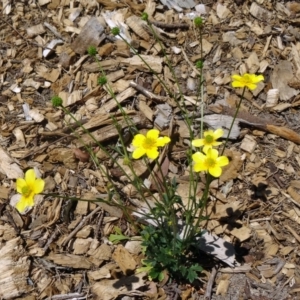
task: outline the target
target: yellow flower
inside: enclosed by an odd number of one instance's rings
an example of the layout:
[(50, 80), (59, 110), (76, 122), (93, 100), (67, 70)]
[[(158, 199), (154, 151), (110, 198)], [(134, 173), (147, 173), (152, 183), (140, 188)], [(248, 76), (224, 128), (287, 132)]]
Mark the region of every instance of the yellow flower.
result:
[(200, 152), (197, 152), (192, 155), (192, 158), (194, 162), (194, 170), (195, 172), (208, 171), (211, 175), (215, 177), (219, 177), (222, 173), (222, 171), (221, 167), (225, 166), (229, 164), (229, 159), (225, 156), (217, 156), (219, 155), (217, 150), (215, 149), (209, 148), (204, 154)]
[(155, 159), (159, 156), (158, 147), (162, 147), (169, 143), (171, 138), (167, 137), (159, 137), (159, 131), (155, 129), (152, 129), (147, 132), (146, 136), (139, 134), (135, 135), (132, 144), (136, 148), (133, 152), (132, 156), (134, 159), (138, 159), (144, 155), (146, 154), (148, 158), (153, 159)]
[(35, 195), (40, 193), (43, 191), (45, 182), (41, 179), (36, 177), (35, 171), (32, 168), (25, 173), (25, 179), (21, 178), (18, 178), (16, 184), (17, 188), (17, 192), (21, 194), (21, 197), (19, 201), (16, 206), (17, 210), (22, 213), (27, 207), (32, 207), (34, 204), (34, 197)]
[(204, 132), (204, 138), (202, 139), (196, 139), (192, 141), (192, 145), (195, 147), (200, 147), (204, 146), (203, 149), (203, 150), (205, 153), (208, 149), (221, 144), (221, 142), (217, 142), (217, 138), (218, 139), (223, 136), (224, 133), (222, 129), (218, 129), (214, 131), (213, 130), (209, 130)]
[(264, 80), (264, 76), (262, 75), (258, 75), (245, 73), (241, 76), (237, 75), (232, 75), (231, 77), (233, 81), (232, 82), (232, 86), (235, 88), (242, 88), (247, 87), (251, 90), (257, 89), (256, 88), (258, 83)]

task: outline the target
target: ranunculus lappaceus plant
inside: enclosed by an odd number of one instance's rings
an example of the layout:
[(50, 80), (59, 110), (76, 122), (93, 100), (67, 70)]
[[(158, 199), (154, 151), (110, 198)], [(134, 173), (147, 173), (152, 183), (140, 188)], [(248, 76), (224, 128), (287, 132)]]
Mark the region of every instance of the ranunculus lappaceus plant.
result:
[[(104, 87), (115, 101), (124, 118), (127, 122), (133, 137), (130, 150), (119, 129), (119, 142), (117, 147), (106, 146), (102, 144), (79, 122), (69, 110), (64, 107), (62, 99), (56, 96), (52, 99), (53, 106), (60, 109), (80, 126), (85, 134), (91, 135), (93, 141), (122, 170), (127, 182), (135, 188), (138, 200), (146, 203), (146, 209), (141, 213), (135, 208), (130, 208), (129, 214), (123, 200), (117, 203), (127, 213), (128, 221), (134, 220), (130, 214), (137, 212), (136, 216), (144, 218), (147, 225), (143, 227), (140, 233), (142, 237), (142, 245), (145, 251), (145, 265), (150, 276), (162, 280), (165, 274), (169, 274), (172, 279), (186, 280), (193, 282), (197, 277), (202, 268), (199, 264), (199, 250), (198, 239), (203, 233), (203, 221), (207, 221), (206, 208), (209, 200), (210, 184), (222, 175), (223, 168), (229, 164), (229, 159), (223, 154), (230, 133), (246, 89), (253, 90), (257, 88), (258, 83), (264, 80), (263, 76), (254, 74), (232, 75), (232, 88), (243, 88), (243, 92), (230, 128), (227, 139), (222, 128), (204, 131), (202, 123), (199, 137), (194, 138), (193, 120), (189, 116), (189, 108), (185, 106), (184, 96), (181, 92), (176, 95), (169, 90), (166, 83), (149, 65), (141, 56), (144, 63), (155, 76), (169, 97), (173, 97), (181, 114), (187, 124), (190, 140), (185, 159), (181, 161), (183, 173), (189, 175), (187, 203), (182, 200), (178, 189), (177, 174), (169, 173), (168, 164), (176, 140), (171, 142), (172, 137), (164, 136), (158, 129), (150, 129), (144, 134), (140, 132), (135, 134), (138, 129), (130, 121), (130, 117), (118, 101), (103, 69), (101, 67), (101, 75), (98, 79), (98, 84)], [(43, 191), (45, 183), (42, 179), (36, 178), (35, 170), (28, 170), (23, 178), (17, 179), (16, 185), (20, 198), (16, 206), (17, 210), (24, 212), (26, 208), (34, 206), (34, 197)], [(106, 177), (112, 195), (117, 195), (122, 183), (116, 181), (96, 157), (94, 163)], [(197, 64), (199, 75), (199, 85), (203, 85), (204, 79), (205, 61), (202, 57)], [(142, 175), (138, 176), (135, 168), (137, 164), (131, 163), (137, 159), (143, 159), (140, 165), (146, 166), (146, 170)], [(128, 175), (116, 158), (115, 154), (124, 158), (123, 162), (130, 170), (133, 177)], [(98, 58), (96, 47), (89, 47), (88, 52), (101, 66), (101, 62)], [(198, 18), (195, 23), (195, 28), (201, 31), (204, 26), (202, 18)], [(122, 39), (119, 27), (112, 28), (112, 33)], [(89, 145), (82, 145), (87, 148), (90, 157), (94, 158), (94, 153)], [(197, 184), (203, 179), (204, 187), (198, 194)], [(142, 14), (150, 29), (152, 25), (147, 15)], [(204, 98), (198, 97), (202, 104), (201, 114), (203, 119)], [(118, 129), (118, 121), (111, 116), (117, 129)], [(165, 160), (158, 159), (161, 154), (167, 156)], [(138, 57), (139, 53), (133, 48), (132, 50)], [(206, 176), (199, 176), (200, 172), (204, 172)], [(219, 139), (226, 138), (225, 144)], [(166, 59), (168, 63), (168, 57), (163, 50)], [(217, 148), (223, 145), (223, 151)], [(114, 200), (123, 198), (121, 197), (114, 197)], [(106, 202), (111, 205), (110, 199)], [(117, 151), (112, 154), (112, 149)], [(133, 152), (128, 156), (128, 151)], [(180, 84), (176, 90), (180, 90)], [(168, 67), (172, 68), (171, 62)], [(104, 203), (106, 199), (101, 199)], [(154, 222), (146, 222), (150, 220)]]

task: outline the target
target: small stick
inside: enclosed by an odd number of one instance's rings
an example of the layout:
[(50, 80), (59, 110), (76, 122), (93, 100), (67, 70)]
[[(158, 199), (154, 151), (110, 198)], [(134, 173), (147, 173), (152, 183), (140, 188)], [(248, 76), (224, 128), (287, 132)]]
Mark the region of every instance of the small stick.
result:
[(285, 225), (286, 229), (288, 229), (290, 232), (299, 243), (300, 243), (300, 237), (289, 225)]
[(199, 69), (198, 71), (197, 69), (193, 63), (191, 62), (187, 56), (187, 55), (183, 48), (181, 48), (182, 52), (183, 55), (186, 61), (192, 69), (197, 75), (200, 75)]
[(276, 267), (274, 271), (273, 270), (274, 275), (278, 274), (282, 269), (286, 263), (284, 260), (280, 259), (279, 260)]
[(211, 299), (212, 289), (213, 284), (215, 280), (215, 278), (217, 274), (217, 269), (215, 266), (212, 270), (210, 277), (208, 281), (206, 291), (204, 297), (205, 300), (209, 300)]
[(99, 237), (99, 232), (100, 232), (102, 236), (103, 234), (101, 227), (104, 217), (104, 213), (103, 210), (101, 210), (98, 222), (97, 223), (96, 231), (95, 232), (95, 236), (97, 240)]
[(103, 207), (99, 206), (91, 212), (88, 216), (84, 217), (72, 232), (68, 235), (64, 241), (63, 240), (62, 247), (63, 247), (68, 243), (70, 239), (74, 237), (79, 230), (83, 227), (90, 218), (98, 212), (102, 210), (102, 208)]
[(250, 223), (254, 222), (269, 221), (271, 220), (271, 217), (263, 217), (265, 218), (261, 218), (253, 219), (249, 221)]
[(156, 100), (164, 102), (166, 102), (166, 97), (159, 96), (154, 94), (140, 85), (132, 81), (130, 82), (130, 86), (134, 88), (139, 91), (148, 98), (152, 100)]
[(67, 293), (69, 294), (53, 295), (49, 298), (46, 298), (46, 300), (59, 300), (76, 299), (86, 299), (86, 297), (84, 293)]
[(60, 33), (57, 31), (55, 27), (50, 24), (46, 22), (44, 22), (44, 26), (48, 28), (55, 36), (63, 40), (64, 40)]
[(285, 240), (285, 237), (280, 236), (276, 230), (272, 227), (269, 221), (266, 221), (266, 225), (268, 230), (270, 230), (275, 237), (276, 239), (280, 241)]
[(48, 249), (50, 245), (58, 236), (60, 232), (60, 230), (58, 226), (55, 231), (52, 234), (43, 248), (43, 250), (45, 253)]
[[(286, 127), (275, 124), (268, 120), (267, 120), (253, 116), (248, 113), (244, 112), (239, 112), (237, 116), (240, 120), (238, 120), (242, 123), (244, 123), (262, 130), (276, 135), (293, 142), (299, 145), (300, 143), (300, 135), (294, 131)], [(235, 112), (235, 110), (231, 108), (223, 106), (218, 106), (218, 108), (214, 107), (216, 108), (211, 107), (210, 109), (220, 109), (219, 113), (225, 114), (226, 115), (233, 116)]]
[[(28, 157), (37, 153), (45, 148), (49, 147), (50, 145), (55, 144), (58, 142), (65, 140), (68, 137), (64, 136), (55, 141), (49, 144), (44, 144), (46, 145), (41, 146), (37, 149), (34, 151), (28, 151), (30, 152), (21, 158), (24, 159)], [(70, 135), (69, 135), (69, 137), (74, 137)]]
[(178, 23), (168, 24), (163, 22), (153, 21), (148, 21), (152, 24), (158, 27), (164, 28), (167, 29), (189, 29), (190, 26), (188, 24), (184, 23)]

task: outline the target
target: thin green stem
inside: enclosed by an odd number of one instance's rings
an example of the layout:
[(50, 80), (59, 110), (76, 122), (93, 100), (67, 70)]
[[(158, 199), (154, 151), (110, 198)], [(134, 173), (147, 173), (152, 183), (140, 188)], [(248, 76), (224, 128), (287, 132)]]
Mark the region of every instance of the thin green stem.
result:
[(227, 145), (228, 140), (232, 130), (234, 124), (237, 116), (243, 99), (244, 99), (244, 95), (246, 88), (245, 86), (243, 90), (243, 91), (237, 106), (232, 122), (228, 132), (228, 134), (224, 144), (223, 148), (221, 152), (221, 154), (222, 156), (224, 152)]

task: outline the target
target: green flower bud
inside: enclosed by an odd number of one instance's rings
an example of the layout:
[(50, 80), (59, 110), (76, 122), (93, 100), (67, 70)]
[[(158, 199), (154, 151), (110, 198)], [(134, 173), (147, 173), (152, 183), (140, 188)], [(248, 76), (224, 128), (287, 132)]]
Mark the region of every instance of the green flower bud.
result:
[(53, 96), (51, 99), (52, 104), (55, 108), (56, 107), (62, 106), (63, 101), (61, 97), (57, 96)]
[(111, 33), (115, 36), (120, 34), (120, 28), (119, 27), (115, 27), (111, 29)]
[(97, 53), (96, 47), (92, 46), (89, 46), (87, 50), (88, 54), (91, 56), (95, 56)]
[(195, 17), (194, 19), (194, 23), (196, 27), (201, 27), (203, 22), (202, 18), (200, 17)]
[(200, 60), (198, 61), (197, 61), (195, 65), (196, 65), (196, 68), (201, 69), (203, 68), (203, 62), (204, 61)]
[(102, 77), (99, 77), (97, 81), (99, 85), (103, 86), (104, 85), (107, 83), (107, 78), (104, 76), (100, 76)]
[(141, 19), (145, 21), (148, 21), (148, 14), (145, 12), (143, 12), (141, 16)]

